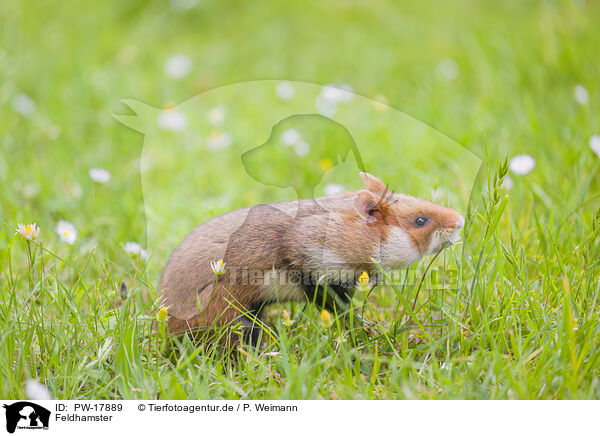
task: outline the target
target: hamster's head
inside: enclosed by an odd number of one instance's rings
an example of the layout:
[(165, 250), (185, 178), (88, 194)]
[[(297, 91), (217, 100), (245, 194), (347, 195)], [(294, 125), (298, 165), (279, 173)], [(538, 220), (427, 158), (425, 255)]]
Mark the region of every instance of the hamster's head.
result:
[(405, 267), (419, 260), (423, 257), (438, 252), (447, 245), (457, 242), (460, 237), (460, 232), (465, 222), (463, 217), (457, 212), (450, 208), (408, 195), (389, 191), (381, 180), (369, 173), (359, 173), (367, 188), (357, 192), (355, 197), (354, 208), (357, 213), (362, 225), (366, 226), (380, 235), (380, 243), (376, 245), (373, 257), (384, 266), (395, 268)]

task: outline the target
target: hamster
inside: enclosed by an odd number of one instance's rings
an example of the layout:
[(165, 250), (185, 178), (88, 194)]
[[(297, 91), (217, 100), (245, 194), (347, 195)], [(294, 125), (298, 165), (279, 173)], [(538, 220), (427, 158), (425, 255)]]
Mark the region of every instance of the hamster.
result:
[[(428, 255), (436, 253), (447, 244), (456, 241), (464, 224), (464, 218), (452, 209), (418, 198), (389, 191), (379, 178), (364, 172), (359, 174), (365, 185), (364, 189), (332, 196), (259, 206), (236, 210), (211, 219), (195, 228), (173, 252), (161, 277), (159, 288), (163, 293), (169, 316), (167, 323), (170, 333), (193, 332), (201, 328), (240, 322), (244, 327), (244, 336), (252, 345), (257, 343), (260, 331), (256, 321), (265, 305), (277, 302), (323, 300), (330, 310), (336, 301), (346, 302), (350, 300), (358, 276), (364, 271), (372, 274), (378, 271), (373, 259), (385, 269), (404, 268)], [(217, 278), (210, 263), (223, 259), (225, 272)], [(325, 282), (336, 295), (325, 294)]]

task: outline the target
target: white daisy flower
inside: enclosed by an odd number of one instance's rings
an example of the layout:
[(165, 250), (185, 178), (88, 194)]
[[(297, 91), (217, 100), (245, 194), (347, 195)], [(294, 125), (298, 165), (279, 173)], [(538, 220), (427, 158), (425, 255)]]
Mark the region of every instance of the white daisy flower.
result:
[(182, 113), (175, 109), (171, 109), (169, 110), (165, 110), (160, 112), (158, 116), (158, 126), (164, 130), (171, 131), (180, 131), (184, 130), (187, 126), (187, 120), (186, 116)]
[(509, 165), (509, 169), (514, 173), (518, 175), (523, 175), (527, 174), (532, 171), (536, 164), (536, 160), (532, 156), (525, 154), (520, 154), (522, 155), (517, 155), (512, 158)]
[(292, 146), (296, 144), (301, 139), (301, 135), (300, 132), (295, 129), (291, 128), (286, 130), (281, 134), (280, 140), (282, 144), (288, 146)]
[(226, 115), (226, 109), (222, 106), (216, 106), (209, 110), (208, 115), (208, 119), (211, 125), (215, 127), (218, 127), (222, 125), (225, 119)]
[(333, 116), (337, 111), (337, 105), (341, 103), (346, 103), (350, 101), (354, 98), (353, 88), (346, 84), (340, 85), (327, 84), (322, 89), (316, 100), (316, 106), (319, 113), (325, 116)]
[(26, 117), (30, 117), (35, 112), (36, 106), (34, 101), (27, 95), (23, 93), (19, 93), (14, 96), (12, 102), (12, 106), (15, 111)]
[(225, 268), (226, 262), (224, 262), (221, 258), (220, 260), (214, 261), (210, 263), (213, 273), (218, 276), (222, 275), (226, 272)]
[(59, 236), (62, 241), (72, 245), (74, 244), (77, 238), (77, 230), (73, 224), (69, 222), (64, 220), (60, 220), (55, 227), (55, 231)]
[(327, 196), (332, 196), (340, 194), (346, 191), (345, 187), (343, 185), (332, 183), (328, 184), (324, 187), (324, 194)]
[(148, 254), (146, 250), (141, 247), (140, 245), (135, 242), (129, 241), (130, 242), (126, 242), (124, 246), (124, 250), (128, 253), (134, 256), (138, 256), (144, 259), (148, 259)]
[(283, 101), (285, 101), (289, 100), (293, 97), (295, 93), (295, 89), (293, 85), (290, 83), (286, 81), (279, 83), (276, 88), (276, 93), (279, 99)]
[(321, 93), (324, 99), (330, 102), (335, 103), (345, 103), (351, 101), (354, 97), (353, 89), (350, 85), (344, 84), (340, 85), (328, 84), (322, 88)]
[(165, 73), (170, 77), (174, 79), (178, 79), (184, 77), (190, 72), (192, 65), (191, 59), (187, 55), (181, 54), (175, 54), (168, 59), (165, 64)]
[(109, 182), (111, 179), (111, 173), (106, 170), (102, 168), (91, 168), (89, 171), (89, 175), (92, 180), (98, 183), (104, 184)]
[(509, 177), (511, 176), (506, 175), (504, 178), (502, 183), (500, 187), (503, 189), (507, 190), (511, 190), (513, 188), (514, 184), (513, 180)]
[(439, 76), (448, 81), (452, 81), (458, 77), (460, 71), (458, 64), (452, 58), (447, 58), (440, 61), (437, 66), (437, 72)]
[(26, 225), (22, 223), (18, 223), (17, 229), (17, 233), (21, 235), (25, 238), (33, 241), (33, 240), (37, 239), (40, 233), (40, 228), (34, 223)]
[(218, 151), (228, 147), (232, 144), (233, 140), (232, 135), (226, 132), (214, 131), (206, 138), (207, 148), (211, 151)]
[(574, 91), (574, 97), (577, 103), (581, 105), (586, 105), (589, 101), (589, 94), (586, 88), (579, 84), (575, 86)]
[(310, 150), (310, 145), (306, 142), (304, 140), (300, 140), (299, 142), (295, 144), (294, 148), (296, 153), (300, 156), (303, 157), (309, 154)]
[(320, 93), (317, 97), (316, 104), (317, 111), (322, 115), (328, 117), (332, 117), (337, 111), (337, 103), (325, 99)]
[(590, 140), (589, 144), (593, 152), (600, 158), (600, 135), (593, 135)]
[(38, 381), (33, 379), (28, 379), (26, 383), (25, 389), (27, 398), (31, 400), (43, 401), (46, 400), (53, 400), (52, 396), (48, 388), (44, 385)]

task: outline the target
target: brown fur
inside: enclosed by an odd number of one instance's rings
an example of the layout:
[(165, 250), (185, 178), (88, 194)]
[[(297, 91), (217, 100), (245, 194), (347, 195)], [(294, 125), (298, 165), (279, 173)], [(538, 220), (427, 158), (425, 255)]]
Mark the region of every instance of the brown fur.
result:
[[(457, 212), (414, 197), (389, 192), (381, 180), (369, 174), (360, 173), (367, 189), (354, 193), (346, 193), (336, 196), (259, 206), (234, 211), (212, 219), (200, 225), (185, 238), (172, 254), (162, 276), (159, 287), (163, 291), (169, 315), (168, 326), (172, 333), (213, 325), (222, 325), (240, 318), (243, 311), (256, 307), (265, 302), (261, 279), (264, 272), (283, 270), (293, 273), (326, 270), (344, 265), (359, 271), (373, 271), (374, 267), (371, 261), (375, 247), (387, 240), (394, 226), (402, 228), (418, 250), (420, 257), (426, 255), (432, 235), (435, 231), (460, 228)], [(226, 273), (217, 279), (211, 268), (211, 262), (219, 259), (226, 262)], [(413, 223), (418, 215), (429, 216), (432, 225), (417, 229)], [(302, 298), (302, 294), (285, 296), (289, 300)]]

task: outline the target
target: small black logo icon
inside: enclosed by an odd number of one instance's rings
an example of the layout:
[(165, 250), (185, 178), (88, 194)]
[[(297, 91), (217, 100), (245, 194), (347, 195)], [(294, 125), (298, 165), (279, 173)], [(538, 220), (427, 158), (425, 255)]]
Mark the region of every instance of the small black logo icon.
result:
[(21, 401), (8, 405), (2, 405), (6, 410), (6, 428), (9, 433), (14, 433), (16, 428), (23, 429), (48, 429), (50, 416), (51, 412), (43, 407), (31, 402)]

